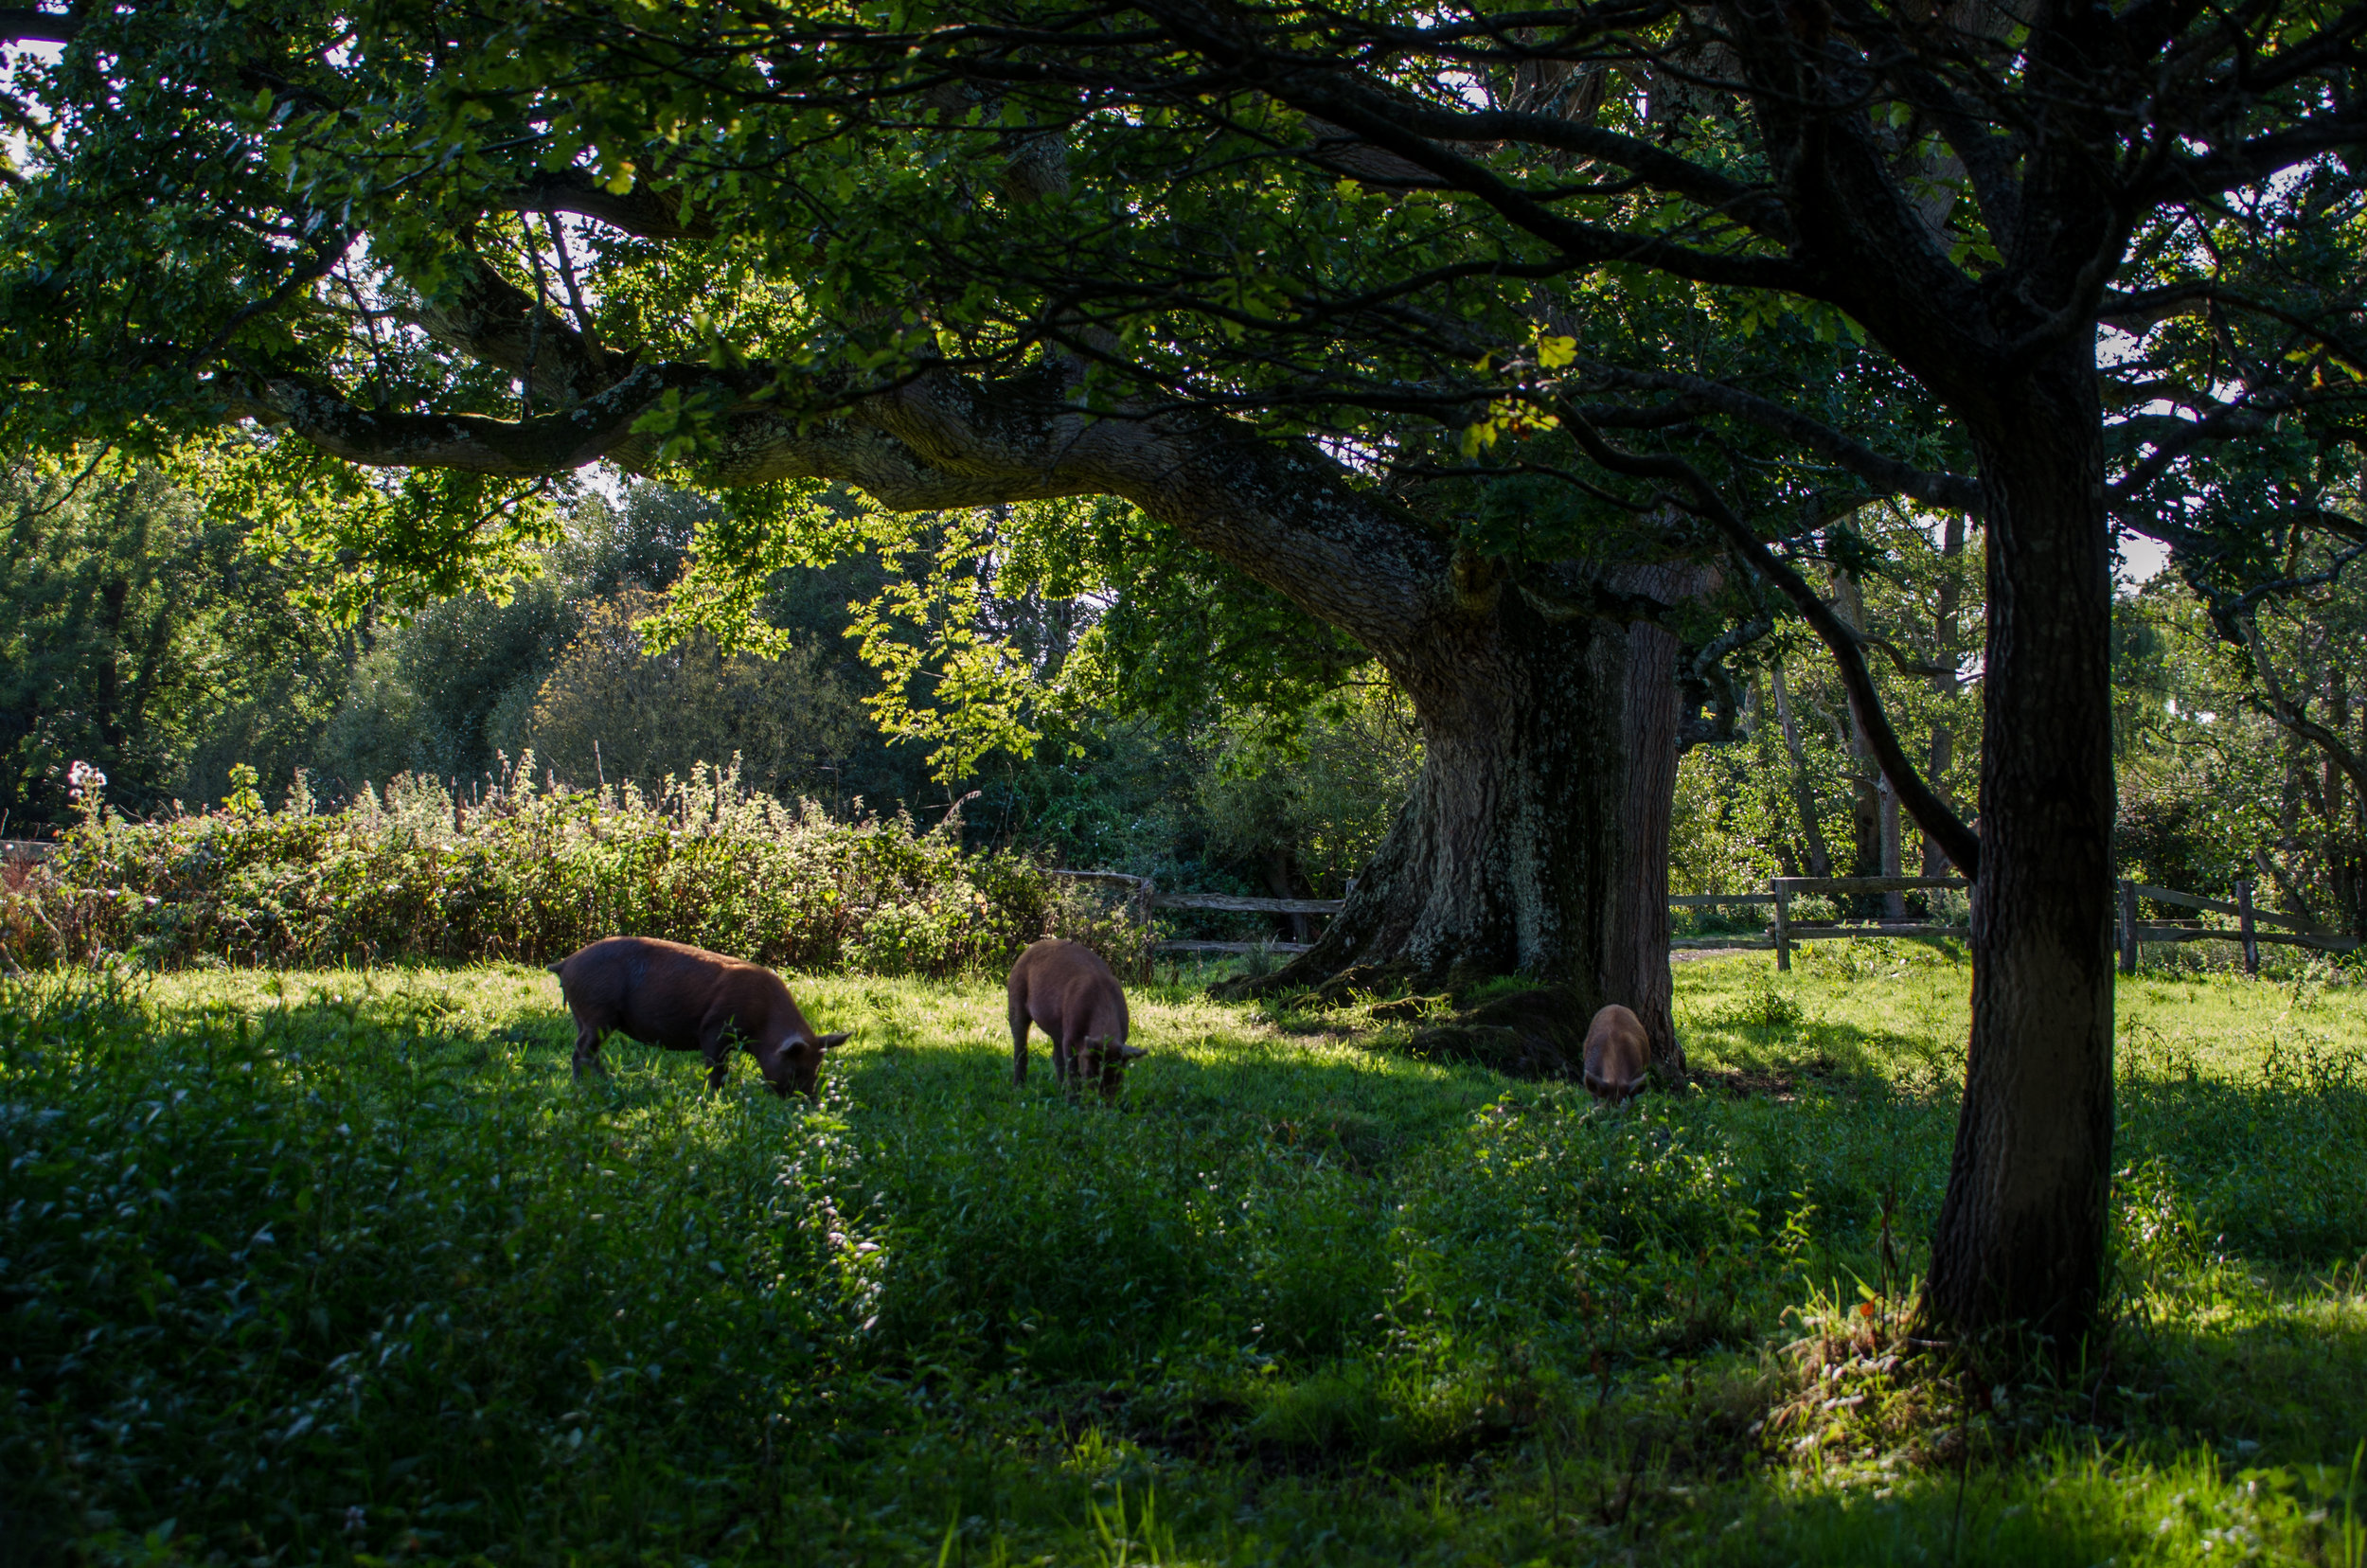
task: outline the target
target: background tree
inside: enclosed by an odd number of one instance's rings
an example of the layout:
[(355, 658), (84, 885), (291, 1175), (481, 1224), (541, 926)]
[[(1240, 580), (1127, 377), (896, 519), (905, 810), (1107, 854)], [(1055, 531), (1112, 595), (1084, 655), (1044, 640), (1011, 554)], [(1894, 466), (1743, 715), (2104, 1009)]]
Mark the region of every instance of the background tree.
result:
[[(1900, 834), (1896, 796), (1867, 757), (1867, 736), (1838, 670), (1795, 626), (1760, 647), (1741, 713), (1742, 744), (1688, 753), (1680, 777), (1681, 829), (1691, 845), (1672, 883), (1696, 892), (1740, 890), (1740, 882), (1772, 874), (1794, 876), (1945, 874), (1951, 867), (1935, 845), (1913, 846)], [(1859, 511), (1825, 553), (1861, 562), (1840, 605), (1869, 653), (1868, 678), (1905, 750), (1925, 760), (1924, 778), (1944, 802), (1973, 800), (1979, 776), (1981, 726), (1977, 668), (1967, 669), (1962, 626), (1982, 615), (1979, 532), (1964, 516), (1882, 507)], [(1920, 897), (1878, 900), (1872, 914), (1905, 915)], [(1846, 846), (1856, 858), (1837, 864), (1834, 845)], [(1708, 868), (1727, 861), (1737, 869), (1720, 873)]]
[(109, 799), (135, 815), (169, 809), (174, 797), (208, 802), (227, 790), (230, 765), (253, 759), (281, 775), (305, 758), (343, 687), (347, 641), (290, 602), (306, 577), (265, 561), (248, 547), (250, 528), (208, 515), (192, 496), (145, 470), (72, 488), (62, 476), (44, 482), (25, 474), (0, 488), (9, 530), (0, 566), (0, 807), (20, 834), (70, 819), (66, 773), (72, 761), (89, 761), (107, 773)]
[(2119, 849), (2124, 873), (2159, 885), (2230, 894), (2237, 879), (2252, 879), (2261, 900), (2328, 932), (2367, 936), (2358, 905), (2367, 838), (2359, 779), (2345, 762), (2360, 752), (2367, 670), (2356, 651), (2367, 638), (2360, 588), (2347, 574), (2308, 590), (2274, 596), (2245, 612), (2243, 641), (2231, 640), (2176, 573), (2159, 577), (2121, 605), (2116, 650), (2123, 790)]
[(537, 692), (527, 740), (540, 763), (578, 787), (637, 785), (648, 794), (688, 759), (738, 761), (744, 783), (780, 794), (828, 797), (832, 786), (825, 768), (845, 756), (859, 725), (856, 700), (834, 677), (814, 647), (792, 645), (779, 659), (721, 651), (708, 635), (693, 634), (652, 655), (645, 648), (640, 623), (658, 609), (657, 597), (639, 589), (591, 606), (576, 636)]

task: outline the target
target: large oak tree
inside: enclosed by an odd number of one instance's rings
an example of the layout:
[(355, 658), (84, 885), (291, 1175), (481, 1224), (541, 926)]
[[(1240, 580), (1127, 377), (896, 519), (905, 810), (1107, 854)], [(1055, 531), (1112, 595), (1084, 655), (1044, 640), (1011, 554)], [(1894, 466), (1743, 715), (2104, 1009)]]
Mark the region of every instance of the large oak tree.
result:
[[(2345, 526), (2357, 352), (2360, 6), (1756, 1), (1526, 8), (878, 3), (717, 7), (130, 5), (14, 15), (14, 36), (64, 45), (20, 61), (14, 113), (33, 161), (8, 197), (0, 312), (21, 437), (187, 443), (253, 430), (240, 482), (306, 496), (313, 529), (372, 569), (440, 583), (502, 544), (502, 502), (596, 460), (679, 472), (743, 497), (702, 554), (711, 584), (792, 558), (832, 528), (809, 488), (845, 482), (891, 510), (1114, 497), (1217, 597), (1290, 606), (1379, 659), (1417, 705), (1429, 757), (1414, 799), (1314, 961), (1522, 970), (1642, 1004), (1669, 1041), (1660, 869), (1673, 746), (1778, 596), (1833, 648), (1874, 750), (1919, 825), (1977, 881), (1970, 1079), (1926, 1300), (1941, 1320), (2078, 1335), (2096, 1302), (2110, 1152), (2109, 599), (2114, 522), (2180, 542)], [(1819, 550), (1855, 573), (1846, 514), (1878, 496), (1980, 513), (1987, 543), (1986, 740), (1978, 839), (1915, 777), (1873, 700), (1862, 644), (1791, 565)], [(2217, 516), (2188, 506), (2197, 464), (2272, 437), (2290, 447)], [(1329, 650), (1283, 639), (1247, 656), (1290, 676), (1320, 671)], [(326, 459), (400, 473), (375, 486)]]

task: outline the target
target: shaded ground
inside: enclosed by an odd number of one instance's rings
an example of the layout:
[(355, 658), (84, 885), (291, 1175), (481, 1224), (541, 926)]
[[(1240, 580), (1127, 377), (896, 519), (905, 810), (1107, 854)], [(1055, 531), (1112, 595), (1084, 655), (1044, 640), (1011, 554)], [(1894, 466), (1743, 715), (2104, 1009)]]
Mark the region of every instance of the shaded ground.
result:
[(1152, 1047), (1117, 1112), (1065, 1104), (1041, 1074), (1013, 1092), (1000, 988), (836, 977), (794, 982), (818, 1026), (855, 1029), (817, 1108), (774, 1100), (743, 1063), (723, 1096), (701, 1096), (694, 1059), (613, 1044), (614, 1082), (573, 1086), (554, 982), (527, 969), (170, 975), (114, 1000), (44, 981), (0, 995), (0, 1325), (12, 1397), (0, 1422), (0, 1561), (111, 1560), (1048, 1562), (2190, 1562), (2221, 1550), (2303, 1563), (2342, 1561), (2344, 1521), (2367, 1514), (2350, 1462), (2367, 1429), (2366, 998), (2340, 988), (2143, 978), (2123, 984), (2119, 1329), (2091, 1377), (2059, 1387), (1972, 1388), (1891, 1358), (1952, 1133), (1967, 971), (1913, 943), (1819, 948), (1787, 977), (1757, 953), (1682, 969), (1676, 1015), (1700, 1083), (1611, 1113), (1573, 1088), (1411, 1054), (1436, 1006), (1220, 1006), (1184, 978), (1135, 991), (1136, 1041)]

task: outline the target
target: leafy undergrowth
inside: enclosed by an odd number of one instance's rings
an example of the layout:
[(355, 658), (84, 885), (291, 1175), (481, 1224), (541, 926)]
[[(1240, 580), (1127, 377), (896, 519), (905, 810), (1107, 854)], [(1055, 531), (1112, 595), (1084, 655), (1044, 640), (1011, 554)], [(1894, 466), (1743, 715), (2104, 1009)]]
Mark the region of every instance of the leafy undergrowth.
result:
[(1145, 934), (1107, 900), (1018, 855), (965, 851), (945, 820), (925, 833), (906, 815), (835, 822), (810, 800), (794, 809), (740, 782), (737, 766), (698, 769), (646, 797), (632, 785), (592, 792), (536, 786), (531, 755), (464, 798), (410, 773), (334, 811), (315, 812), (301, 781), (283, 811), (264, 811), (252, 774), (221, 808), (134, 822), (95, 805), (39, 866), (0, 887), (0, 967), (130, 962), (150, 968), (413, 961), (548, 961), (613, 931), (676, 939), (775, 964), (887, 974), (943, 974), (1008, 962), (1026, 943), (1051, 932), (1089, 943), (1125, 971), (1138, 966)]
[(1152, 1047), (1118, 1110), (1066, 1104), (1042, 1070), (1014, 1091), (999, 987), (842, 977), (796, 983), (818, 1025), (855, 1030), (816, 1107), (773, 1099), (743, 1065), (723, 1096), (701, 1095), (695, 1060), (614, 1044), (613, 1080), (572, 1085), (554, 983), (525, 968), (179, 974), (116, 988), (84, 975), (0, 983), (0, 1562), (2367, 1562), (2367, 1160), (2359, 991), (2216, 980), (2124, 983), (2117, 1330), (2088, 1364), (2044, 1384), (1982, 1384), (1960, 1356), (1913, 1341), (1906, 1315), (1952, 1131), (1967, 972), (1923, 948), (1866, 942), (1776, 976), (1760, 957), (1684, 967), (1678, 1007), (1701, 1087), (1611, 1113), (1570, 1092), (1396, 1054), (1412, 1023), (1340, 1008), (1326, 1026), (1211, 1003), (1184, 983), (1136, 990), (1136, 1040)]

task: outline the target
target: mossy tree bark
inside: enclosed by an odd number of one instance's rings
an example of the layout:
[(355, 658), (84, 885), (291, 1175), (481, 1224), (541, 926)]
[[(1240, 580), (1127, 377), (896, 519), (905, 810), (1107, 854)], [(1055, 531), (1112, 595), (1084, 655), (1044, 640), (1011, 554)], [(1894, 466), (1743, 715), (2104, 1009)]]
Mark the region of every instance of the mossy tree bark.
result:
[(1390, 833), (1319, 944), (1283, 970), (1241, 989), (1269, 990), (1384, 975), (1441, 987), (1510, 972), (1566, 989), (1576, 1001), (1577, 1024), (1606, 1002), (1625, 1003), (1644, 1019), (1661, 1060), (1681, 1062), (1669, 1005), (1667, 867), (1681, 706), (1675, 676), (1678, 639), (1650, 623), (1549, 616), (1502, 582), (1465, 583), (1457, 614), (1420, 647), (1393, 655), (1388, 665), (1415, 704), (1426, 742), (1425, 764)]

